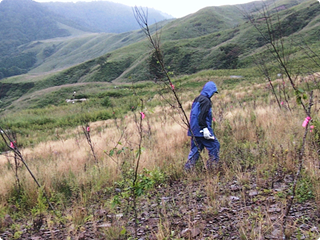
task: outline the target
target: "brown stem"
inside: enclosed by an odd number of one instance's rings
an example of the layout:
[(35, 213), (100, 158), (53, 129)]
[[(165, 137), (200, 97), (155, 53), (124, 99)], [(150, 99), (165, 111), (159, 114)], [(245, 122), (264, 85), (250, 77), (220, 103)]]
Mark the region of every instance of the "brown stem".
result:
[(85, 135), (87, 142), (89, 145), (91, 149), (91, 151), (95, 160), (96, 163), (98, 163), (98, 162), (94, 149), (93, 145), (91, 140), (90, 131), (89, 132), (87, 128), (90, 126), (87, 124), (84, 126), (83, 124), (82, 129)]
[[(308, 123), (305, 129), (303, 140), (299, 155), (299, 159), (298, 168), (294, 178), (294, 180), (292, 188), (292, 195), (288, 198), (286, 208), (283, 217), (282, 232), (283, 230), (283, 238), (284, 240), (287, 239), (286, 236), (285, 232), (286, 228), (287, 218), (292, 206), (294, 199), (296, 195), (296, 187), (299, 179), (301, 175), (301, 171), (303, 166), (304, 161), (303, 160), (305, 150), (306, 138), (307, 136), (309, 123)], [(313, 91), (311, 91), (310, 96), (309, 106), (307, 110), (308, 111), (308, 115), (310, 118), (311, 108), (313, 105)]]
[[(15, 144), (14, 142), (14, 146), (15, 147), (11, 148), (10, 145), (6, 139), (10, 140), (9, 141), (9, 142), (13, 142), (12, 139), (6, 134), (4, 130), (0, 127), (0, 130), (1, 136), (7, 146), (13, 150), (14, 153), (20, 160), (24, 165), (31, 176), (37, 185), (39, 189), (41, 186), (34, 175), (25, 161), (21, 153)], [(54, 212), (56, 214), (53, 206), (49, 200), (49, 199), (45, 191), (43, 191), (43, 193), (46, 199), (48, 204), (50, 207)]]
[(136, 5), (133, 10), (134, 12), (135, 18), (141, 29), (144, 32), (152, 46), (153, 50), (154, 48), (156, 58), (160, 66), (162, 72), (165, 76), (166, 81), (168, 82), (165, 82), (170, 88), (178, 105), (178, 107), (181, 111), (183, 115), (184, 119), (184, 121), (190, 131), (193, 140), (198, 150), (200, 158), (201, 158), (200, 149), (197, 142), (194, 134), (191, 129), (189, 119), (184, 109), (175, 89), (173, 86), (173, 84), (168, 72), (165, 67), (165, 63), (164, 63), (160, 46), (160, 42), (159, 39), (153, 38), (148, 24), (148, 14), (144, 12), (142, 8), (139, 9)]

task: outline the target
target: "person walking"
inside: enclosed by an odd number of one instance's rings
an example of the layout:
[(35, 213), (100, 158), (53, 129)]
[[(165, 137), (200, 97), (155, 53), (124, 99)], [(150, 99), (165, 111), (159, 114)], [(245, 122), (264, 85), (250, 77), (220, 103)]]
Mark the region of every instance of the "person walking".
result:
[(207, 169), (212, 169), (214, 165), (218, 164), (219, 158), (220, 144), (213, 131), (212, 126), (212, 105), (211, 98), (215, 93), (219, 93), (217, 87), (215, 83), (209, 80), (204, 86), (199, 96), (194, 99), (191, 110), (190, 117), (190, 127), (188, 131), (188, 136), (191, 136), (191, 149), (189, 154), (188, 159), (185, 165), (185, 170), (191, 170), (195, 165), (200, 155), (200, 153), (205, 147), (208, 151), (209, 158), (207, 161)]

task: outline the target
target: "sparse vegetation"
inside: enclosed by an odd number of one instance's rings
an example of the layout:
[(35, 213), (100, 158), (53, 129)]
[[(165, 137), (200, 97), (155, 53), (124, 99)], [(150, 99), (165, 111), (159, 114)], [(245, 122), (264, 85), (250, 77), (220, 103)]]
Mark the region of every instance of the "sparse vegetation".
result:
[[(172, 29), (178, 32), (173, 40), (162, 45), (164, 59), (159, 59), (145, 51), (145, 42), (135, 44), (133, 48), (125, 47), (104, 56), (55, 74), (26, 83), (18, 77), (5, 89), (6, 99), (1, 104), (3, 114), (0, 120), (1, 133), (10, 136), (15, 142), (0, 141), (0, 236), (5, 239), (24, 239), (38, 236), (55, 239), (138, 239), (143, 237), (152, 239), (318, 239), (320, 234), (319, 126), (320, 68), (316, 50), (303, 48), (297, 41), (283, 41), (279, 38), (266, 39), (254, 38), (248, 22), (240, 26), (225, 19), (214, 26), (201, 18), (208, 13), (223, 15), (234, 13), (232, 8), (225, 8), (225, 13), (217, 13), (214, 8), (208, 8), (189, 18), (187, 27), (197, 31), (191, 42), (183, 38), (192, 32), (179, 30), (182, 26), (168, 25), (162, 39), (168, 39)], [(185, 122), (194, 98), (209, 79), (217, 84), (219, 92), (213, 99), (213, 125), (221, 146), (220, 155), (220, 168), (211, 172), (205, 171), (204, 161), (198, 161), (194, 171), (186, 173), (183, 169), (189, 150), (189, 140)], [(315, 14), (319, 7), (308, 1), (298, 6), (287, 0), (281, 0), (282, 6), (277, 11), (284, 11), (283, 20), (294, 20), (297, 12), (304, 14), (309, 7)], [(270, 49), (262, 45), (274, 42), (290, 71), (283, 73), (274, 63), (272, 54), (267, 54)], [(212, 41), (219, 44), (208, 51), (209, 45), (202, 46), (211, 62), (200, 62), (203, 57), (196, 38), (209, 40), (209, 36), (215, 37)], [(26, 164), (17, 164), (17, 152), (14, 147), (19, 148)], [(303, 128), (302, 123), (313, 107), (312, 120)], [(233, 25), (234, 32), (220, 32), (219, 27)], [(140, 83), (144, 76), (155, 76), (161, 79)], [(247, 28), (245, 41), (234, 42), (243, 32)], [(119, 76), (133, 82), (112, 81)], [(199, 70), (217, 66), (218, 62), (223, 69)], [(37, 185), (29, 174), (31, 170), (38, 180)], [(306, 22), (302, 22), (296, 29), (303, 31)], [(218, 41), (219, 36), (228, 39), (227, 43)], [(263, 57), (256, 67), (251, 62)], [(26, 88), (23, 93), (18, 89), (23, 83)], [(259, 46), (252, 52), (252, 41)], [(316, 14), (307, 18), (312, 22)], [(134, 62), (137, 55), (141, 64)], [(259, 70), (264, 70), (264, 76), (259, 75)], [(163, 65), (159, 74), (158, 64)], [(260, 35), (267, 29), (261, 28)], [(153, 47), (160, 47), (157, 41)], [(207, 153), (201, 153), (204, 160)], [(9, 109), (12, 99), (16, 99)], [(179, 104), (171, 103), (177, 99)], [(248, 68), (234, 69), (239, 66)], [(247, 5), (249, 12), (254, 13)]]
[[(229, 237), (242, 235), (245, 239), (274, 234), (278, 228), (273, 216), (279, 216), (283, 210), (282, 203), (288, 194), (286, 187), (295, 170), (299, 140), (303, 134), (301, 123), (304, 118), (303, 112), (294, 107), (297, 103), (293, 92), (289, 93), (291, 106), (294, 111), (279, 109), (273, 96), (265, 83), (250, 84), (246, 80), (231, 83), (233, 87), (222, 90), (214, 101), (215, 130), (221, 144), (221, 158), (222, 168), (219, 176), (194, 174), (185, 175), (183, 168), (189, 148), (185, 130), (179, 125), (180, 117), (167, 106), (163, 105), (157, 94), (145, 105), (146, 113), (142, 145), (140, 173), (142, 182), (153, 187), (138, 197), (139, 201), (137, 206), (139, 222), (144, 222), (143, 227), (139, 225), (137, 230), (147, 236), (169, 237), (178, 238), (186, 228), (200, 231), (197, 236), (226, 236), (220, 221), (210, 224), (214, 229), (212, 235), (204, 228), (193, 224), (196, 214), (186, 209), (191, 200), (203, 202), (203, 212), (197, 217), (208, 222), (224, 215), (221, 209), (228, 208), (237, 210), (245, 206), (253, 206), (255, 211), (242, 209), (225, 220), (236, 222), (234, 231), (228, 231)], [(99, 238), (108, 233), (116, 239), (124, 239), (135, 233), (130, 230), (134, 225), (130, 219), (131, 211), (127, 211), (127, 203), (125, 199), (114, 197), (126, 192), (126, 183), (118, 172), (122, 170), (130, 171), (130, 164), (136, 157), (138, 142), (134, 115), (128, 108), (126, 112), (118, 112), (116, 116), (107, 120), (90, 122), (91, 140), (95, 147), (98, 164), (96, 164), (84, 137), (80, 134), (81, 129), (67, 127), (50, 129), (49, 125), (39, 125), (40, 131), (25, 129), (25, 133), (17, 132), (21, 141), (26, 133), (31, 135), (34, 142), (33, 146), (26, 144), (23, 153), (39, 180), (50, 194), (50, 198), (60, 214), (59, 218), (53, 217), (48, 209), (43, 212), (43, 206), (39, 202), (39, 194), (31, 180), (24, 173), (25, 169), (20, 169), (22, 195), (16, 197), (12, 190), (15, 180), (14, 173), (9, 166), (13, 154), (8, 153), (1, 156), (2, 167), (1, 174), (3, 185), (1, 189), (1, 213), (10, 215), (14, 222), (32, 208), (36, 212), (41, 210), (44, 215), (42, 227), (56, 229), (60, 220), (68, 225), (75, 224), (73, 229), (65, 228), (65, 232), (71, 236), (80, 236), (89, 222), (99, 225), (102, 219), (106, 227), (96, 228), (95, 236)], [(298, 186), (297, 202), (293, 205), (299, 211), (300, 202), (312, 206), (317, 213), (318, 185), (318, 146), (313, 144), (308, 144), (305, 162), (306, 169), (302, 174), (302, 180)], [(180, 87), (176, 86), (187, 110), (196, 92), (192, 88), (183, 86), (200, 86), (213, 76), (212, 71), (187, 77)], [(317, 236), (317, 232), (311, 232), (312, 224), (317, 219), (316, 215), (308, 213), (306, 219), (301, 219), (293, 213), (289, 226), (290, 233), (295, 239), (299, 235)], [(153, 204), (162, 213), (156, 223), (149, 222), (153, 217), (146, 215), (145, 211)], [(13, 225), (7, 226), (3, 222), (2, 227), (4, 232), (25, 236), (29, 233), (14, 230)], [(178, 214), (188, 225), (172, 225), (173, 214)], [(317, 143), (317, 124), (307, 141)], [(135, 90), (152, 92), (152, 85), (145, 84)], [(179, 190), (174, 190), (180, 184), (185, 185), (190, 191), (182, 191), (178, 199)], [(111, 202), (118, 198), (122, 204), (113, 209)], [(68, 105), (69, 111), (81, 107), (80, 103)], [(217, 82), (222, 86), (227, 78), (216, 76)], [(205, 189), (197, 188), (194, 182), (205, 183)], [(305, 230), (293, 227), (303, 223), (308, 226)], [(47, 110), (53, 113), (60, 108), (50, 106)], [(274, 199), (271, 205), (263, 205), (270, 197)], [(256, 226), (257, 230), (248, 231), (248, 226)], [(45, 131), (49, 137), (45, 139), (42, 135)], [(174, 186), (172, 190), (178, 192), (170, 192), (169, 185)], [(10, 208), (19, 209), (18, 213), (13, 212)], [(131, 96), (123, 96), (121, 102)], [(200, 160), (198, 171), (202, 169)], [(118, 126), (126, 126), (125, 130)], [(32, 221), (39, 220), (35, 216)], [(245, 217), (247, 221), (239, 221)]]

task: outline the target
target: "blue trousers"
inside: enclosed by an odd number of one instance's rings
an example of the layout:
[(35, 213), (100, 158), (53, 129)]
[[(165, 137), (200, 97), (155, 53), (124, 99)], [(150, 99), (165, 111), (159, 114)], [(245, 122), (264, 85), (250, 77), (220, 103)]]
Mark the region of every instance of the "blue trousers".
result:
[[(219, 160), (219, 158), (220, 144), (216, 137), (214, 140), (208, 139), (203, 138), (205, 137), (195, 137), (197, 144), (195, 144), (193, 138), (191, 138), (191, 148), (190, 152), (188, 156), (188, 160), (185, 165), (185, 170), (190, 170), (196, 163), (200, 155), (199, 152), (200, 152), (204, 149), (204, 147), (208, 150), (209, 158), (207, 162), (207, 168), (211, 168), (213, 163), (217, 163)], [(198, 151), (197, 145), (200, 148), (200, 151)]]

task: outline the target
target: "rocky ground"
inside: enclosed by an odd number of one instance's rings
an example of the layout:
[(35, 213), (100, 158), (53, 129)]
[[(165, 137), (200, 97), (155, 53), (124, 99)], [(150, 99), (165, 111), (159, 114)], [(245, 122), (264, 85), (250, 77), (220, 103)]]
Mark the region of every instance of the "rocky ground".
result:
[[(154, 190), (138, 201), (138, 227), (135, 228), (132, 211), (119, 206), (116, 213), (112, 213), (102, 204), (97, 203), (83, 210), (87, 213), (92, 212), (91, 216), (81, 226), (76, 228), (73, 224), (66, 222), (62, 224), (52, 223), (46, 219), (34, 219), (28, 222), (22, 221), (16, 224), (20, 225), (20, 229), (8, 229), (0, 233), (0, 237), (5, 240), (10, 239), (30, 239), (34, 240), (47, 239), (129, 239), (129, 236), (133, 236), (136, 228), (138, 239), (252, 239), (282, 239), (282, 216), (286, 203), (285, 196), (293, 177), (288, 175), (282, 179), (267, 183), (263, 186), (259, 186), (253, 181), (242, 183), (232, 180), (223, 182), (216, 176), (195, 176), (193, 180), (185, 180), (173, 181), (164, 186), (159, 186)], [(288, 239), (319, 239), (320, 216), (319, 211), (314, 201), (305, 201), (301, 203), (295, 201), (287, 219), (287, 228)], [(11, 216), (6, 216), (9, 223)]]

